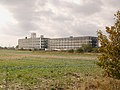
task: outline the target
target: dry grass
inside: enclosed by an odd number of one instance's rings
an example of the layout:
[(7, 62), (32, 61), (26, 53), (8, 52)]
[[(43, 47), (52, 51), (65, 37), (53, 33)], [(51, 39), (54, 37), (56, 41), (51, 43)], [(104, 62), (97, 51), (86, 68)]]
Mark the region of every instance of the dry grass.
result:
[[(59, 80), (52, 78), (54, 79), (48, 78), (37, 78), (37, 83), (29, 84), (25, 85), (21, 83), (10, 83), (8, 87), (9, 87), (9, 90), (120, 90), (120, 80), (112, 79), (113, 78), (108, 78), (96, 76), (97, 77), (88, 76), (84, 76), (84, 77), (79, 74), (75, 73), (68, 73), (64, 75), (61, 80)], [(0, 87), (4, 88), (6, 87), (1, 85)], [(65, 80), (62, 79), (64, 78)]]
[[(17, 51), (1, 50), (0, 53), (0, 66), (6, 65), (9, 66), (15, 66), (13, 67), (20, 66), (27, 66), (32, 65), (49, 66), (51, 67), (52, 65), (52, 68), (29, 68), (17, 69), (9, 71), (8, 70), (8, 75), (7, 80), (8, 78), (7, 87), (8, 85), (8, 90), (120, 90), (120, 80), (118, 80), (110, 78), (102, 77), (101, 70), (100, 68), (96, 66), (94, 62), (95, 62), (97, 54), (93, 54), (89, 53), (85, 54), (77, 54), (53, 52), (37, 52), (21, 51)], [(3, 70), (1, 67), (0, 76), (0, 90), (5, 90), (6, 86), (6, 80), (5, 82), (6, 77), (6, 73), (4, 68)], [(61, 65), (65, 67), (63, 67), (53, 68), (56, 67), (57, 65)], [(66, 67), (65, 65), (69, 65), (71, 67)]]

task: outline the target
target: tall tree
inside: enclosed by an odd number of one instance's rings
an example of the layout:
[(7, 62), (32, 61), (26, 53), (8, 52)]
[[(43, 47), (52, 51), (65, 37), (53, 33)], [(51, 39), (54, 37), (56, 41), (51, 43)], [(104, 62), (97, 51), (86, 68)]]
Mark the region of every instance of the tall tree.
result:
[(115, 78), (120, 79), (120, 11), (118, 11), (116, 15), (115, 13), (115, 23), (114, 25), (110, 27), (106, 27), (106, 32), (109, 34), (107, 35), (102, 34), (102, 33), (99, 29), (98, 34), (98, 39), (101, 45), (100, 49), (99, 47), (99, 52), (101, 52), (101, 54), (102, 55), (98, 56), (98, 64), (103, 70), (104, 68), (105, 74), (106, 76), (107, 74), (107, 76)]

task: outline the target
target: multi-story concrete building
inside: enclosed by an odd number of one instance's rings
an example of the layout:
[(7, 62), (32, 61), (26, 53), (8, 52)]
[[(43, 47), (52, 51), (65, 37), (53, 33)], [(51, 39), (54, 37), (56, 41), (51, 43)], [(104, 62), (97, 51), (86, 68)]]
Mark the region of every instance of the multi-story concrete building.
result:
[(42, 34), (40, 37), (36, 37), (36, 33), (31, 33), (31, 37), (29, 38), (25, 37), (25, 39), (19, 39), (18, 42), (19, 49), (46, 49), (48, 46), (48, 38), (44, 38), (44, 37)]
[(67, 50), (74, 49), (74, 50), (79, 48), (84, 44), (89, 44), (93, 47), (98, 47), (98, 42), (97, 37), (88, 36), (80, 37), (72, 37), (72, 36), (68, 38), (59, 38), (49, 39), (48, 44), (48, 49), (51, 50)]
[(73, 36), (66, 38), (44, 38), (44, 37), (42, 34), (40, 37), (36, 37), (36, 33), (32, 33), (30, 38), (27, 38), (27, 37), (24, 39), (19, 39), (18, 42), (19, 49), (39, 49), (46, 50), (44, 49), (53, 50), (67, 50), (74, 49), (74, 50), (79, 48), (84, 44), (89, 44), (93, 47), (98, 47), (98, 42), (97, 37), (88, 36), (78, 37), (71, 37)]

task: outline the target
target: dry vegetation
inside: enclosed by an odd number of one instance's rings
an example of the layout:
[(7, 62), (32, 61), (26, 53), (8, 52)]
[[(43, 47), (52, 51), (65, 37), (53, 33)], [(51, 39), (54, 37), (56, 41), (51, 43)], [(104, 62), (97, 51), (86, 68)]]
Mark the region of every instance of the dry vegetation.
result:
[[(120, 90), (120, 80), (117, 80), (110, 78), (103, 77), (102, 70), (95, 64), (97, 59), (97, 54), (94, 53), (94, 54), (89, 53), (85, 54), (80, 54), (57, 52), (38, 52), (22, 51), (4, 50), (0, 50), (0, 90), (47, 90)], [(4, 67), (8, 67), (7, 69)], [(8, 70), (7, 72), (5, 71)]]

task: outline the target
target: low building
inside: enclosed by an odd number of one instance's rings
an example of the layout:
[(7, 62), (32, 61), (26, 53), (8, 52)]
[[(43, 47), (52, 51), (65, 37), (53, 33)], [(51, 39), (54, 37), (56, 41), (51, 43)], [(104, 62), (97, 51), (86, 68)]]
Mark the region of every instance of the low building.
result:
[(47, 49), (48, 50), (68, 50), (73, 49), (75, 50), (79, 48), (84, 44), (89, 44), (93, 47), (98, 47), (98, 42), (97, 37), (88, 36), (76, 37), (71, 37), (73, 36), (66, 38), (44, 38), (44, 37), (42, 34), (40, 37), (36, 37), (36, 33), (31, 33), (31, 37), (29, 38), (25, 37), (24, 39), (19, 39), (18, 42), (19, 49), (38, 49), (43, 50)]
[(25, 37), (25, 39), (19, 39), (18, 42), (18, 48), (21, 49), (42, 49), (43, 50), (47, 48), (48, 46), (48, 38), (44, 38), (44, 37), (42, 34), (40, 37), (36, 37), (36, 33), (31, 33), (31, 37), (29, 38)]
[(88, 36), (78, 37), (72, 37), (72, 36), (68, 38), (57, 38), (49, 39), (48, 44), (48, 49), (51, 50), (69, 50), (74, 49), (75, 50), (79, 48), (84, 44), (89, 44), (93, 47), (98, 47), (98, 42), (97, 37)]

